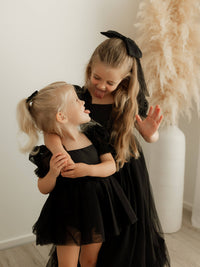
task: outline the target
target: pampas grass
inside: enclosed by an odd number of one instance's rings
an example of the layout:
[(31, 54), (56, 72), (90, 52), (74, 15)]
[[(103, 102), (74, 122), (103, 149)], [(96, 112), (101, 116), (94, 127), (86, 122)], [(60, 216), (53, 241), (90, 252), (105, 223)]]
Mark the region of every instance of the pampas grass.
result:
[(179, 120), (180, 115), (187, 115), (190, 120), (192, 107), (196, 105), (200, 114), (200, 22), (200, 8), (198, 0), (143, 0), (140, 5), (137, 17), (138, 21), (135, 25), (137, 29), (137, 37), (136, 41), (143, 53), (142, 64), (150, 96), (149, 101), (151, 105), (160, 104), (164, 116), (163, 126), (172, 125), (177, 125)]

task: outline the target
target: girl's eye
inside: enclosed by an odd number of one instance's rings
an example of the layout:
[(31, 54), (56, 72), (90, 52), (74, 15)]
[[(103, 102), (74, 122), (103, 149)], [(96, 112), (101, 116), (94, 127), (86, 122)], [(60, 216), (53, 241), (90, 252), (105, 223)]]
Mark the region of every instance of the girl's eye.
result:
[(96, 76), (94, 76), (94, 79), (99, 80), (100, 80), (100, 78)]
[(108, 81), (108, 85), (113, 86), (114, 84), (115, 83), (109, 82)]

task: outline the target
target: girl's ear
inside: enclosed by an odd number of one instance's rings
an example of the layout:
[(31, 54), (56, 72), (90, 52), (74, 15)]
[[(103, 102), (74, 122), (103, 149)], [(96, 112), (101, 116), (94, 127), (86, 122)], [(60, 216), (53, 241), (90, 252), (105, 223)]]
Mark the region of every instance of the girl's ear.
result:
[(66, 123), (68, 120), (67, 116), (61, 112), (59, 112), (56, 114), (56, 118), (58, 122), (62, 123)]

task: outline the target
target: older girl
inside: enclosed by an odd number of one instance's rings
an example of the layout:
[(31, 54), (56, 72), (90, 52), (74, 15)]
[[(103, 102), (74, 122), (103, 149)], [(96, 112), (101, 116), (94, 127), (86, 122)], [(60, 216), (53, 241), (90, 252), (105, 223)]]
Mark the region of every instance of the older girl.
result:
[[(91, 117), (105, 127), (110, 132), (110, 142), (114, 148), (113, 155), (115, 159), (118, 171), (114, 176), (123, 189), (138, 219), (135, 224), (124, 228), (120, 235), (105, 242), (102, 246), (99, 255), (97, 266), (102, 267), (158, 267), (169, 266), (168, 254), (152, 196), (148, 174), (143, 154), (140, 146), (134, 134), (136, 128), (147, 142), (156, 142), (159, 136), (158, 131), (162, 118), (159, 106), (150, 107), (147, 115), (148, 105), (146, 98), (148, 94), (140, 61), (142, 53), (134, 41), (114, 31), (102, 32), (102, 34), (110, 38), (100, 44), (95, 50), (90, 59), (86, 69), (86, 82), (83, 88), (77, 87), (77, 91), (80, 98), (84, 100), (86, 106), (91, 112)], [(59, 138), (55, 136), (45, 136), (45, 142), (52, 152), (62, 151)]]

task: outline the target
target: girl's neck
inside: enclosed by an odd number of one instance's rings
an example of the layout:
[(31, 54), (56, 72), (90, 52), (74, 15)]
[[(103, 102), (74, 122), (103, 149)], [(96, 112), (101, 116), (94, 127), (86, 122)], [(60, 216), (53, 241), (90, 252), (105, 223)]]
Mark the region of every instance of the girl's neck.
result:
[(73, 150), (80, 149), (89, 146), (91, 143), (89, 139), (77, 128), (76, 130), (67, 131), (61, 139), (61, 141), (64, 146), (68, 151)]

